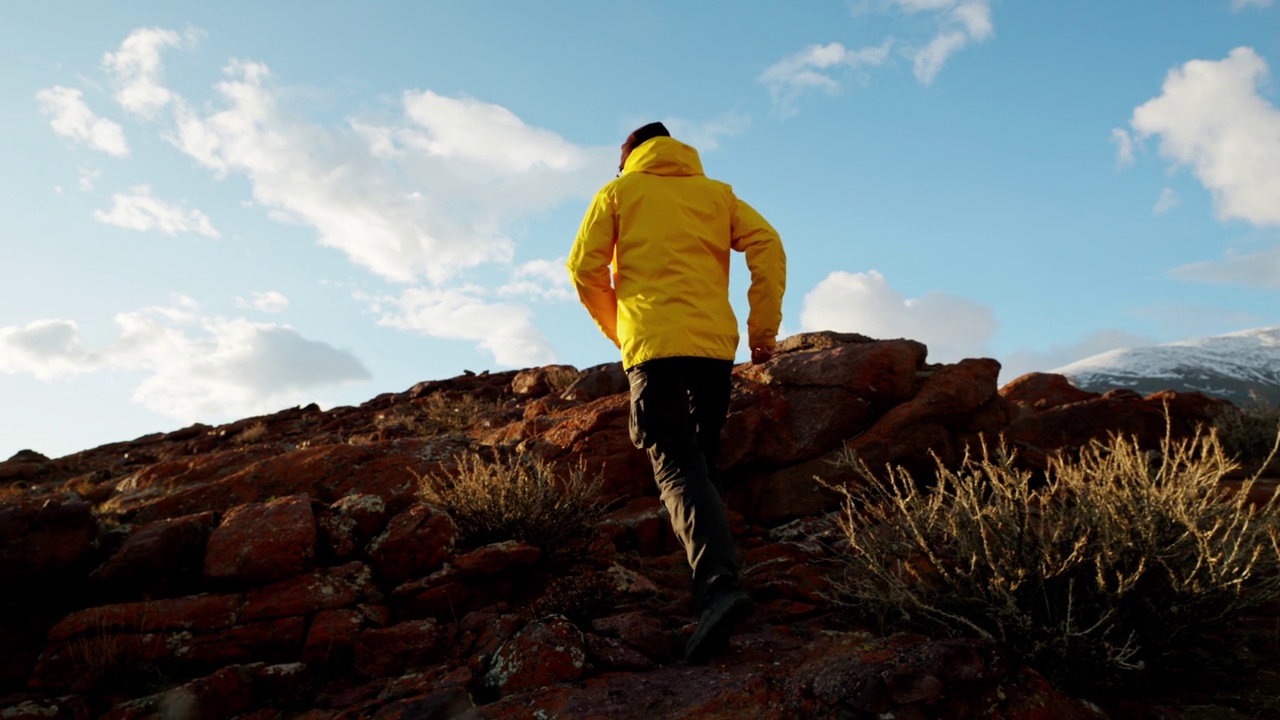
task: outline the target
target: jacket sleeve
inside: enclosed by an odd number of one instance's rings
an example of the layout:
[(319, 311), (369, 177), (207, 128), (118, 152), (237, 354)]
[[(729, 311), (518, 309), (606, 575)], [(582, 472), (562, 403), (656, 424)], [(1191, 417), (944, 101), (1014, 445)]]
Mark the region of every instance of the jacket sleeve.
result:
[(616, 292), (611, 281), (610, 266), (615, 253), (617, 225), (612, 200), (607, 188), (600, 191), (593, 200), (584, 218), (566, 265), (581, 301), (603, 333), (616, 346), (620, 346), (617, 334), (617, 305)]
[(746, 203), (732, 197), (731, 248), (746, 254), (746, 260), (752, 279), (748, 294), (750, 310), (748, 320), (748, 347), (774, 349), (782, 317), (782, 302), (786, 281), (786, 258), (780, 237), (776, 231), (759, 213)]

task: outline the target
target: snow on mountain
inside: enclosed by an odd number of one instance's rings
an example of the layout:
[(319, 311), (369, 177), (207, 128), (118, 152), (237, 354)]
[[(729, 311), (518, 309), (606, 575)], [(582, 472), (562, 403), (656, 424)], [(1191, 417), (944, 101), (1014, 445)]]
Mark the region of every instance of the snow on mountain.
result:
[(1226, 399), (1241, 406), (1251, 404), (1253, 394), (1271, 405), (1280, 404), (1280, 325), (1153, 346), (1115, 350), (1090, 357), (1051, 371), (1066, 376), (1076, 387), (1101, 393), (1114, 388), (1127, 388), (1145, 394), (1162, 390), (1197, 391)]

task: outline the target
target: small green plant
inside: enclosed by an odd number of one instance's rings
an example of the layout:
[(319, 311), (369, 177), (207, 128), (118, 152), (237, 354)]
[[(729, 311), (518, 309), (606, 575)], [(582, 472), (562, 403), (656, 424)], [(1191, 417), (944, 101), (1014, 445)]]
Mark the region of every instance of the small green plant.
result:
[(1054, 461), (1044, 483), (1034, 483), (1003, 448), (967, 459), (954, 471), (939, 464), (935, 486), (923, 490), (904, 470), (891, 468), (877, 479), (855, 456), (844, 459), (866, 482), (855, 488), (836, 488), (846, 496), (842, 524), (849, 548), (847, 575), (837, 585), (837, 601), (871, 613), (889, 624), (996, 640), (1057, 682), (1082, 690), (1134, 678), (1134, 672), (1166, 662), (1178, 646), (1251, 608), (1280, 600), (1280, 497), (1258, 508), (1246, 496), (1256, 477), (1234, 496), (1221, 488), (1220, 479), (1235, 466), (1211, 431), (1184, 441), (1165, 440), (1158, 457), (1152, 457), (1133, 440), (1115, 438), (1084, 449), (1078, 459)]
[(549, 462), (525, 454), (489, 459), (469, 452), (456, 458), (456, 475), (432, 474), (418, 477), (421, 495), (428, 502), (441, 506), (453, 517), (464, 543), (476, 545), (514, 539), (539, 547), (549, 555), (563, 554), (590, 536), (603, 511), (599, 496), (602, 478), (598, 476), (589, 477), (581, 464), (560, 474)]
[(1230, 406), (1215, 418), (1215, 427), (1226, 452), (1242, 463), (1249, 464), (1264, 462), (1272, 451), (1280, 432), (1280, 403), (1270, 404), (1254, 390), (1250, 402), (1240, 407)]

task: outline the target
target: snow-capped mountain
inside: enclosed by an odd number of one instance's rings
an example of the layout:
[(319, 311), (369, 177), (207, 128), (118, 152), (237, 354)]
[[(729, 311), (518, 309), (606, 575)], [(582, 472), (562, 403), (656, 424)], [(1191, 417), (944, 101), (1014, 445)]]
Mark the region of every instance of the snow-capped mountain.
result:
[(1280, 326), (1150, 346), (1116, 350), (1089, 357), (1050, 372), (1065, 375), (1076, 387), (1101, 393), (1114, 388), (1127, 388), (1145, 394), (1162, 390), (1195, 391), (1226, 399), (1240, 406), (1251, 404), (1251, 391), (1271, 405), (1280, 404)]

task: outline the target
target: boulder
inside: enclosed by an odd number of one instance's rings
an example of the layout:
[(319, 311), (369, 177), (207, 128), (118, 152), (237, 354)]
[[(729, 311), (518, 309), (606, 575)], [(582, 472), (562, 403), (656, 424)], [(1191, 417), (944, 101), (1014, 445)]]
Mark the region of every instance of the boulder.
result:
[(583, 675), (586, 661), (585, 642), (581, 631), (570, 621), (560, 615), (529, 623), (497, 650), (484, 677), (484, 685), (504, 695), (514, 694), (557, 683), (575, 680)]
[(40, 578), (47, 580), (67, 574), (86, 571), (84, 564), (92, 558), (99, 533), (99, 524), (89, 503), (63, 496), (40, 502), (32, 501), (0, 506), (0, 585), (10, 588), (11, 592)]
[(432, 665), (442, 660), (444, 636), (436, 621), (431, 619), (404, 622), (384, 628), (365, 630), (357, 637), (354, 647), (355, 668), (362, 674), (371, 677), (399, 676), (411, 669)]
[(90, 575), (90, 580), (101, 587), (111, 596), (123, 595), (161, 597), (183, 594), (196, 588), (202, 576), (208, 537), (218, 522), (213, 512), (205, 512), (151, 523), (135, 529), (116, 552)]
[(296, 576), (309, 570), (314, 560), (317, 535), (317, 530), (310, 499), (306, 496), (291, 496), (265, 503), (254, 503), (232, 508), (209, 538), (204, 566), (205, 577), (212, 581), (229, 581), (247, 583), (260, 583)]
[(457, 538), (457, 528), (452, 519), (442, 509), (419, 502), (390, 520), (386, 529), (369, 544), (368, 553), (372, 564), (381, 577), (392, 583), (399, 583), (411, 578), (420, 577), (437, 568), (452, 555)]
[(620, 361), (594, 366), (583, 370), (577, 380), (560, 394), (563, 399), (580, 402), (588, 402), (612, 395), (629, 391), (630, 384)]
[(518, 398), (530, 399), (539, 398), (547, 395), (564, 391), (574, 384), (581, 375), (577, 369), (569, 365), (550, 365), (542, 367), (523, 370), (517, 373), (511, 383), (511, 391)]

